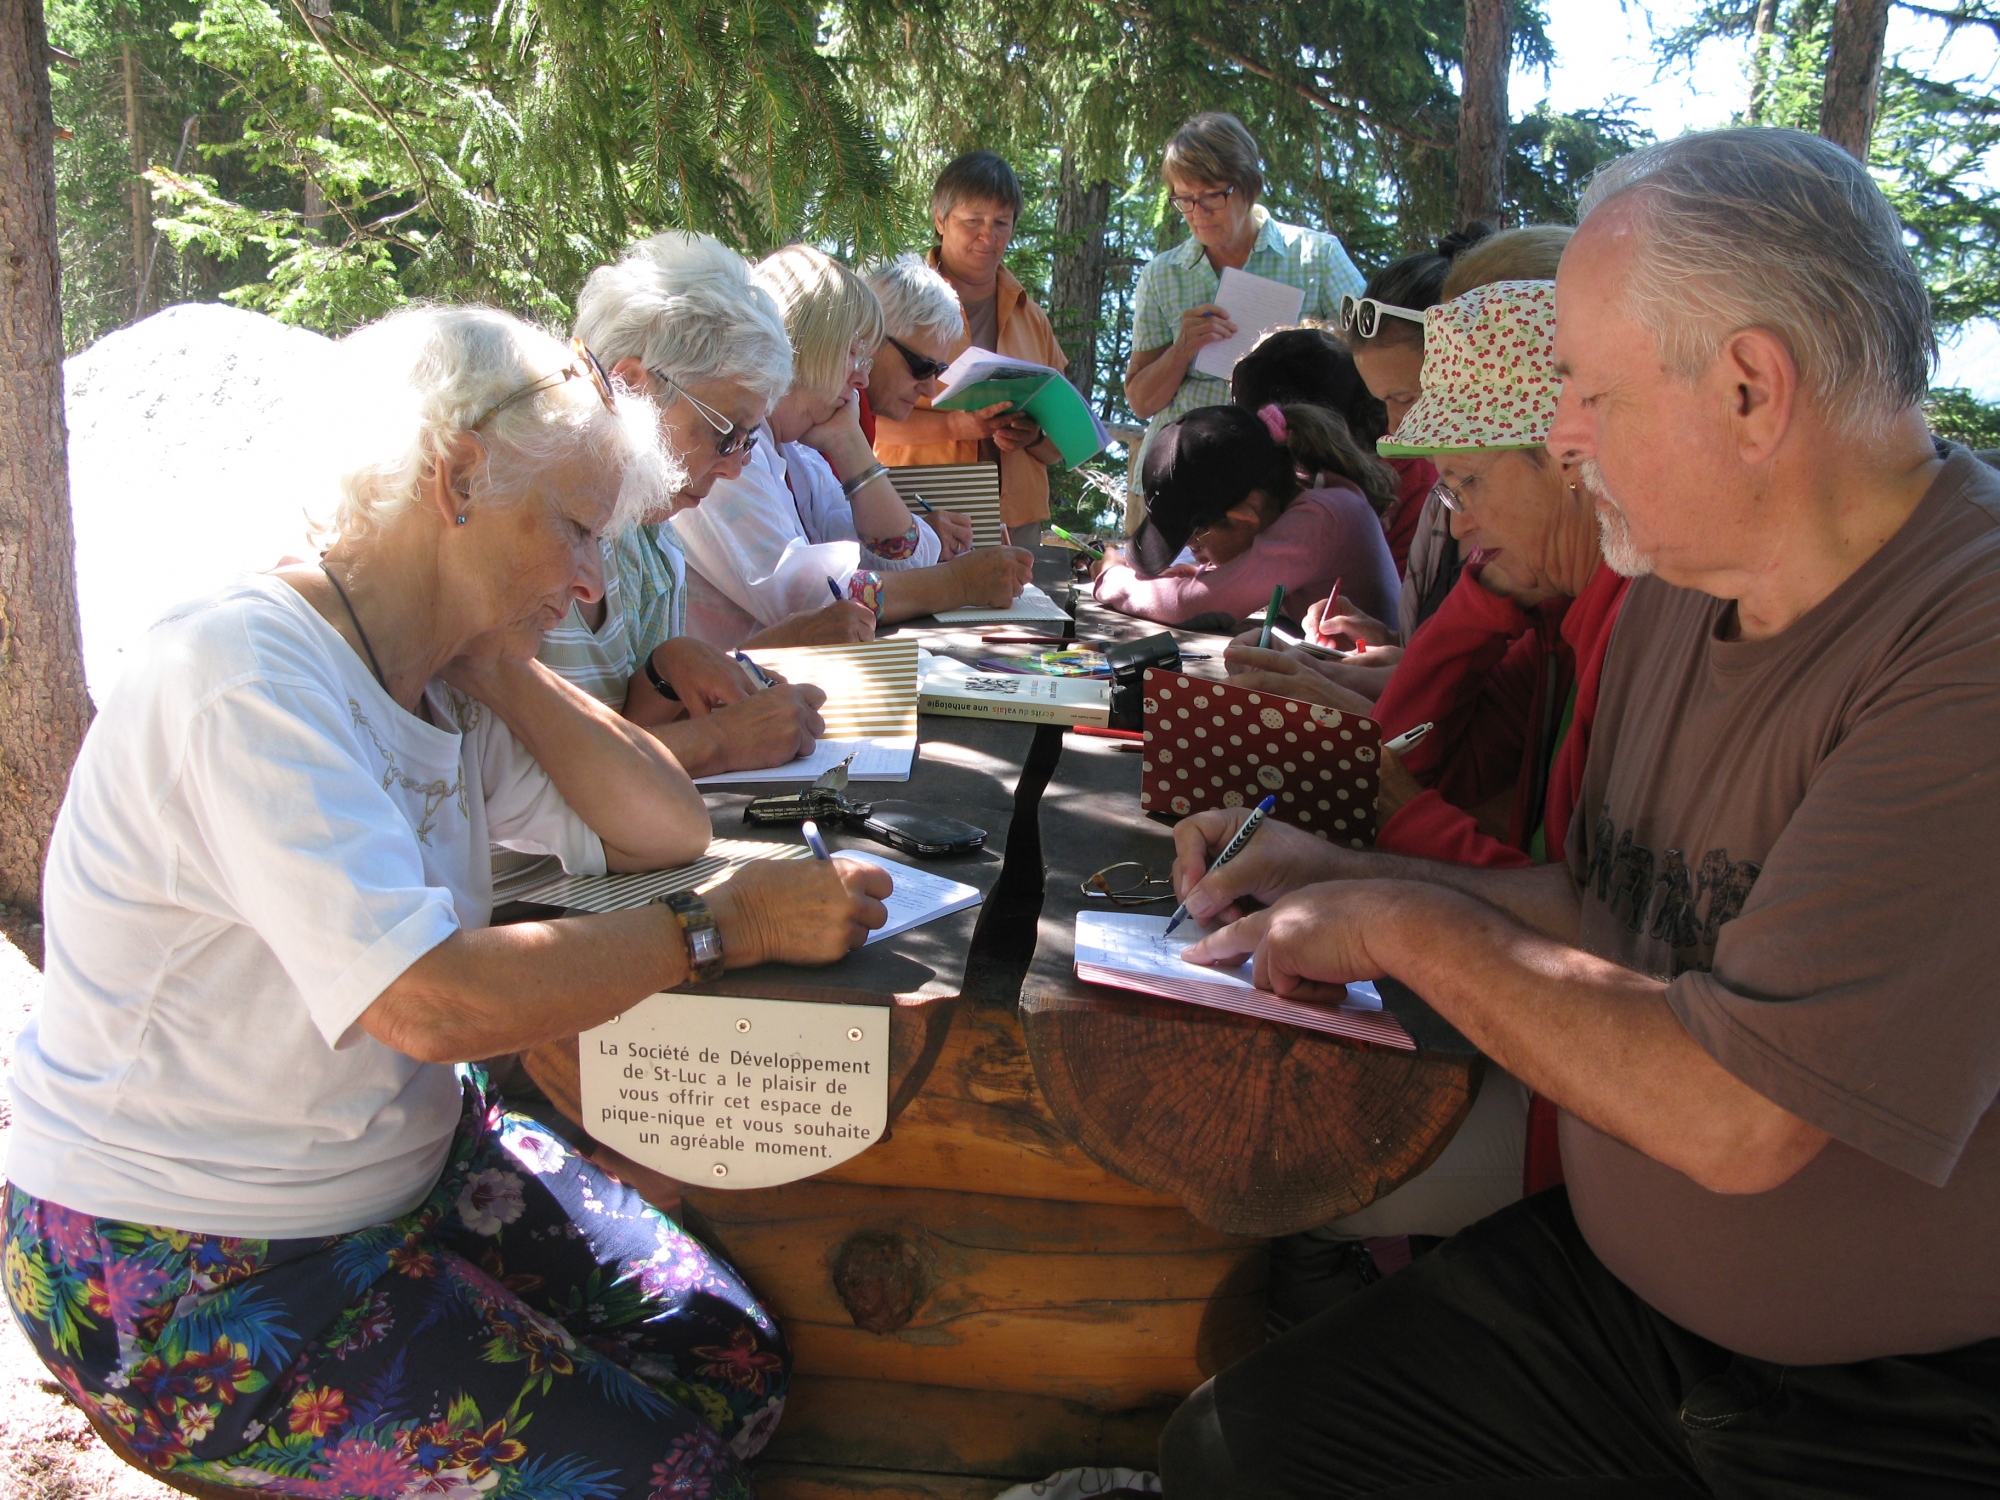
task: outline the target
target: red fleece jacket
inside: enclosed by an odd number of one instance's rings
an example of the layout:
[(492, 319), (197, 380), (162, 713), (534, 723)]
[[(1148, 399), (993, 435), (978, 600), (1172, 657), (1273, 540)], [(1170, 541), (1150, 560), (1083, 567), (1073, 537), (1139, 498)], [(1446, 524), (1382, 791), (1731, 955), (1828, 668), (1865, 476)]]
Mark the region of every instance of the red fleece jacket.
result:
[(1395, 458), (1387, 461), (1398, 477), (1397, 498), (1383, 515), (1384, 529), (1392, 559), (1399, 576), (1407, 576), (1409, 555), (1425, 500), (1437, 482), (1438, 472), (1434, 464), (1427, 458)]
[[(1437, 727), (1403, 759), (1406, 767), (1427, 789), (1384, 823), (1375, 847), (1465, 865), (1524, 868), (1537, 824), (1545, 828), (1545, 850), (1556, 859), (1564, 847), (1583, 778), (1604, 655), (1629, 582), (1601, 563), (1574, 600), (1549, 600), (1530, 612), (1482, 587), (1469, 566), (1438, 612), (1415, 634), (1375, 710), (1385, 739), (1428, 720)], [(1511, 786), (1516, 794), (1510, 835), (1504, 843), (1479, 830), (1471, 812)], [(1575, 698), (1566, 735), (1561, 728), (1574, 688)]]

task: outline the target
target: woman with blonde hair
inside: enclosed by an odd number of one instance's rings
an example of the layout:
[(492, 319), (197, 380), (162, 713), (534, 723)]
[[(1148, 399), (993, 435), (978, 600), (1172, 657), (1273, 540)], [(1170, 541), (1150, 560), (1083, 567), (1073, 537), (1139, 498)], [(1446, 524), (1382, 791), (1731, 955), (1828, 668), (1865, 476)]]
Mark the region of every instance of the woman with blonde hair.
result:
[(506, 1112), (467, 1063), (605, 1024), (653, 992), (770, 959), (826, 964), (884, 922), (888, 880), (870, 865), (770, 861), (708, 892), (618, 913), (491, 928), (490, 846), (554, 855), (580, 874), (677, 866), (705, 850), (711, 825), (699, 794), (662, 745), (533, 660), (543, 630), (599, 590), (600, 542), (680, 486), (648, 401), (615, 390), (591, 357), (494, 310), (414, 309), (345, 339), (337, 355), (353, 410), (329, 413), (327, 433), (347, 451), (320, 476), (340, 492), (336, 539), (320, 563), (252, 577), (175, 610), (151, 629), (93, 723), (69, 783), (48, 859), (45, 993), (14, 1054), (5, 1283), (15, 1321), (91, 1421), (179, 1487), (315, 1495), (749, 1493), (742, 1464), (766, 1443), (782, 1409), (790, 1361), (775, 1322), (725, 1262), (531, 1119)]
[[(869, 637), (878, 619), (901, 620), (971, 604), (1006, 605), (1032, 576), (1032, 555), (1013, 548), (974, 549), (940, 564), (939, 536), (911, 513), (859, 428), (858, 401), (886, 328), (878, 299), (864, 280), (839, 262), (808, 246), (793, 244), (759, 261), (752, 274), (781, 310), (793, 353), (793, 383), (770, 411), (761, 441), (738, 476), (719, 482), (701, 506), (678, 513), (673, 522), (690, 561), (690, 633), (726, 650), (744, 643), (798, 644)], [(829, 588), (839, 599), (828, 609)]]

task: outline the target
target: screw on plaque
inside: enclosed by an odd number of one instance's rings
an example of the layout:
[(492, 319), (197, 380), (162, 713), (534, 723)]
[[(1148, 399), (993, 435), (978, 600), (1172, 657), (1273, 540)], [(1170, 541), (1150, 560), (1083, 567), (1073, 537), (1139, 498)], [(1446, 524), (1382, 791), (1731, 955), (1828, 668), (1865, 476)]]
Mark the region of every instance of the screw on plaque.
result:
[(740, 1033), (748, 1033), (751, 1029), (751, 1024), (749, 1020), (744, 1018), (739, 1018), (735, 1024), (736, 1030)]
[(726, 1164), (722, 1163), (715, 1163), (712, 1169), (713, 1175), (718, 1178), (726, 1177), (728, 1173), (728, 1168)]
[(850, 1041), (859, 1041), (863, 1039), (863, 1032), (861, 1028), (855, 1027), (849, 1029), (847, 1034)]

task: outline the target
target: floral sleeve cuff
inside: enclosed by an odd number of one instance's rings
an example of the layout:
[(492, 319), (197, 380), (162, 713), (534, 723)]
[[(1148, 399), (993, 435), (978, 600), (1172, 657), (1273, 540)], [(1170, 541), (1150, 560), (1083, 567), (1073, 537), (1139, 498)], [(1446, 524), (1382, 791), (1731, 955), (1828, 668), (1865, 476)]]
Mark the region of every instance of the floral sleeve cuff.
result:
[(857, 570), (849, 576), (846, 590), (847, 598), (868, 608), (879, 620), (882, 607), (882, 583), (879, 573), (867, 570)]
[(864, 540), (863, 545), (876, 556), (888, 562), (901, 561), (914, 555), (920, 544), (919, 527), (913, 520), (908, 529), (899, 537), (877, 540)]

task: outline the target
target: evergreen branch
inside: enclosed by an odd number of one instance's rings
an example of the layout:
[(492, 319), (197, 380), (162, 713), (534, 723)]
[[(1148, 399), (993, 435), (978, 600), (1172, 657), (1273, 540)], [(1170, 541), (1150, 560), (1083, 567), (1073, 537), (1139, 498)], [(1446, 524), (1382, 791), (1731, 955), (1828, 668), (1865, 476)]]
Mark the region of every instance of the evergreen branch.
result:
[(338, 58), (313, 22), (300, 0), (289, 1), (329, 62), (349, 86), (396, 137), (421, 184), (424, 201), (437, 213), (437, 205), (430, 176), (402, 129), (360, 84)]

